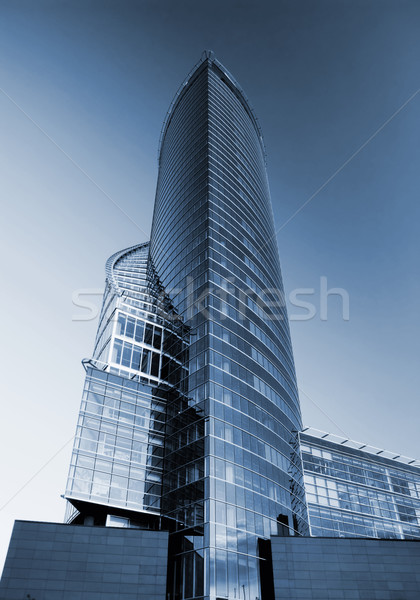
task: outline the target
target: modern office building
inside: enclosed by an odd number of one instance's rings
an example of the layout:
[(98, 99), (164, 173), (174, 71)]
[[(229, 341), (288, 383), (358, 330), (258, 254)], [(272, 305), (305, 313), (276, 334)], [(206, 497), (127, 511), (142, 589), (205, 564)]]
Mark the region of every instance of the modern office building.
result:
[(209, 598), (261, 598), (259, 538), (277, 534), (279, 526), (288, 528), (292, 535), (308, 533), (301, 462), (297, 446), (297, 433), (302, 425), (290, 337), (267, 178), (264, 147), (258, 122), (241, 88), (223, 66), (207, 53), (183, 83), (167, 114), (160, 141), (158, 182), (150, 244), (135, 246), (111, 256), (106, 267), (106, 286), (93, 358), (84, 362), (87, 374), (66, 493), (69, 523), (113, 524), (170, 528), (169, 598)]
[[(264, 145), (257, 120), (242, 89), (226, 69), (207, 52), (180, 87), (166, 117), (159, 146), (159, 172), (150, 242), (117, 252), (106, 263), (106, 283), (93, 357), (83, 361), (86, 377), (65, 496), (67, 501), (66, 524), (16, 522), (0, 589), (0, 600), (248, 600), (374, 598), (394, 600), (393, 589), (408, 591), (398, 599), (411, 600), (420, 588), (416, 573), (420, 551), (405, 539), (391, 548), (359, 544), (359, 540), (322, 540), (324, 547), (310, 537), (302, 464), (304, 458), (312, 531), (316, 535), (381, 535), (381, 531), (416, 537), (418, 522), (404, 520), (415, 516), (415, 468), (330, 442), (304, 433), (299, 440), (302, 422), (266, 169)], [(368, 505), (382, 510), (382, 496), (392, 496), (394, 515), (371, 513), (372, 528), (352, 529), (346, 524)], [(383, 572), (384, 560), (407, 566), (404, 587)], [(331, 554), (343, 558), (330, 582)], [(357, 561), (360, 551), (373, 563), (369, 571)], [(355, 502), (352, 487), (370, 502)], [(384, 596), (372, 596), (371, 589), (386, 590)], [(302, 555), (314, 562), (302, 567)], [(329, 522), (322, 510), (334, 512)], [(370, 572), (370, 586), (363, 587)]]
[[(290, 337), (267, 178), (264, 147), (259, 125), (242, 90), (227, 70), (211, 56), (206, 56), (185, 80), (169, 109), (163, 128), (159, 152), (159, 171), (150, 246), (150, 259), (162, 285), (190, 331), (186, 412), (182, 406), (172, 426), (167, 460), (171, 473), (162, 501), (167, 515), (174, 519), (182, 536), (172, 539), (175, 555), (174, 589), (177, 598), (260, 597), (259, 577), (258, 538), (277, 532), (279, 515), (296, 533), (305, 533), (307, 528), (300, 462), (295, 449), (295, 434), (302, 426)], [(196, 417), (205, 419), (203, 442), (204, 454), (197, 457), (187, 449), (197, 427)], [(192, 468), (204, 474), (204, 495), (189, 475)], [(191, 578), (192, 572), (201, 574), (203, 561), (205, 578)]]
[(358, 537), (415, 540), (420, 540), (420, 461), (403, 456), (313, 429), (305, 429), (300, 436), (306, 494), (309, 515), (311, 535), (333, 537)]

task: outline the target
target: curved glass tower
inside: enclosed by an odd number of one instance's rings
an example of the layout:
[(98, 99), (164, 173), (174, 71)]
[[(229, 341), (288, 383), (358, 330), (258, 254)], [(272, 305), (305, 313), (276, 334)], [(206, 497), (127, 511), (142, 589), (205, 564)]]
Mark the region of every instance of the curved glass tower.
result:
[[(106, 263), (107, 280), (92, 360), (83, 361), (86, 371), (86, 379), (65, 496), (82, 517), (91, 516), (92, 523), (103, 524), (108, 516), (128, 519), (130, 523), (153, 525), (153, 517), (160, 517), (162, 492), (166, 414), (168, 402), (180, 395), (178, 382), (185, 379), (179, 359), (187, 345), (187, 330), (174, 312), (167, 297), (163, 293), (148, 260), (149, 244), (141, 244), (116, 253)], [(70, 520), (75, 523), (75, 514), (69, 511)]]
[(112, 255), (106, 266), (107, 280), (93, 358), (85, 363), (87, 375), (66, 494), (74, 512), (68, 517), (70, 522), (121, 523), (132, 526), (165, 527), (171, 530), (167, 600), (262, 600), (264, 558), (259, 540), (278, 533), (279, 527), (293, 535), (309, 532), (296, 434), (302, 426), (292, 351), (266, 171), (264, 147), (258, 123), (244, 93), (226, 69), (208, 53), (185, 80), (170, 108), (161, 134), (158, 180), (150, 244), (142, 244)]
[[(162, 133), (159, 155), (159, 171), (150, 249), (150, 258), (176, 310), (190, 329), (188, 380), (185, 385), (188, 402), (177, 411), (180, 430), (176, 455), (177, 471), (164, 485), (163, 510), (176, 521), (179, 534), (173, 536), (174, 571), (171, 575), (173, 599), (194, 598), (254, 600), (261, 597), (259, 575), (258, 538), (278, 533), (278, 521), (288, 525), (292, 533), (308, 532), (300, 463), (294, 452), (296, 433), (302, 426), (291, 344), (266, 171), (263, 141), (256, 118), (242, 90), (225, 68), (209, 54), (201, 61), (182, 85), (168, 113)], [(202, 458), (187, 450), (192, 439), (202, 418), (204, 470), (199, 468)], [(195, 474), (204, 471), (203, 496), (197, 489)], [(196, 414), (190, 421), (180, 417), (183, 410), (190, 413), (193, 408)]]

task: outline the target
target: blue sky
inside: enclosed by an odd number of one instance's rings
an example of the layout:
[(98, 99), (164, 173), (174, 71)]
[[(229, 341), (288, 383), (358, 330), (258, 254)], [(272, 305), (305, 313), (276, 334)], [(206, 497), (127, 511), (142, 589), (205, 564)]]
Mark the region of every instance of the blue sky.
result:
[[(103, 288), (105, 259), (117, 250), (148, 239), (157, 173), (157, 146), (163, 120), (173, 95), (204, 49), (211, 48), (242, 85), (258, 115), (266, 143), (270, 184), (286, 293), (298, 288), (314, 288), (313, 304), (319, 309), (320, 277), (326, 277), (329, 287), (344, 287), (350, 297), (350, 319), (343, 322), (338, 298), (330, 298), (328, 320), (292, 321), (291, 328), (305, 424), (418, 457), (419, 257), (419, 148), (420, 92), (389, 120), (419, 89), (419, 3), (404, 1), (212, 1), (14, 2), (0, 3), (0, 85), (2, 234), (2, 431), (0, 437), (2, 460), (1, 519), (0, 555), (5, 552), (14, 518), (61, 521), (65, 503), (59, 496), (64, 490), (71, 444), (54, 456), (74, 434), (84, 376), (79, 360), (91, 354), (97, 321), (74, 321), (73, 316), (85, 312), (72, 304), (73, 291)], [(355, 153), (355, 157), (283, 228), (283, 224)]]

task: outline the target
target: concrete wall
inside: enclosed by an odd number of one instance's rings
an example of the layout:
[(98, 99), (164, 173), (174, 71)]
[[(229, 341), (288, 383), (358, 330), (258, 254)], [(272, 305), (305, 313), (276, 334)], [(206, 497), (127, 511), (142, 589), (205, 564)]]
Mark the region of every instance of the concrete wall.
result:
[(320, 538), (272, 537), (272, 550), (275, 596), (275, 600), (420, 600), (420, 541), (362, 539), (352, 538)]
[(16, 521), (14, 527), (0, 587), (0, 600), (26, 600), (28, 596), (34, 600), (117, 600), (165, 600), (168, 536), (167, 532), (105, 527), (91, 527), (49, 523)]

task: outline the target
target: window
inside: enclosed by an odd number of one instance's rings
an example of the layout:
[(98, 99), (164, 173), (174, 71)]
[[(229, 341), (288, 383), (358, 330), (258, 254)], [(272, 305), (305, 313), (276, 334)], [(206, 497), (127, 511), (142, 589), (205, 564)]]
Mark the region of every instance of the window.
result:
[(127, 518), (120, 517), (113, 515), (108, 514), (107, 517), (106, 522), (106, 526), (111, 527), (129, 528), (130, 526), (130, 520)]

